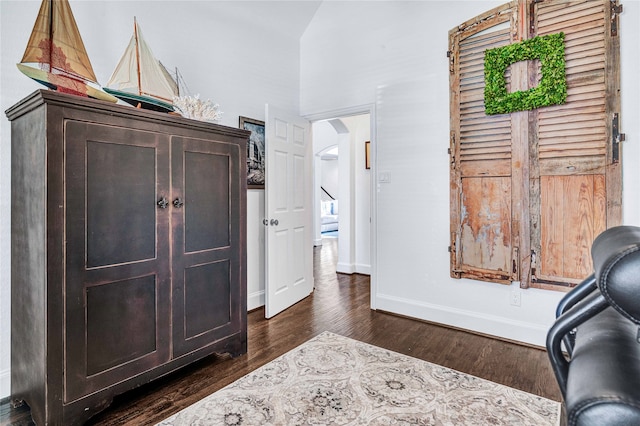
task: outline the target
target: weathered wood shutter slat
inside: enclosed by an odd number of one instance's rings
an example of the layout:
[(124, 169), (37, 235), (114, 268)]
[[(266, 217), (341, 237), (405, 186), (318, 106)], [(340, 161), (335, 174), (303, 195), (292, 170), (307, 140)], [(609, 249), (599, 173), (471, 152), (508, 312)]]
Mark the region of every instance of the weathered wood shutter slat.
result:
[(575, 18), (589, 16), (592, 12), (589, 10), (593, 8), (593, 5), (588, 2), (582, 1), (575, 1), (571, 2), (557, 2), (554, 4), (547, 4), (545, 7), (545, 14), (543, 17), (539, 17), (538, 21), (546, 24), (547, 25), (552, 25), (561, 22), (566, 22)]

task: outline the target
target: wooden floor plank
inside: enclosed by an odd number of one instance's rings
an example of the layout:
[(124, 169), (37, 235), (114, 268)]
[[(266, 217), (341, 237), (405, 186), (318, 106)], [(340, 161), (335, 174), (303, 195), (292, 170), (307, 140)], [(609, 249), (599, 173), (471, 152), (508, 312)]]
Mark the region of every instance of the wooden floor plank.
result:
[[(92, 419), (88, 424), (112, 426), (119, 425), (152, 425), (205, 397), (324, 331), (328, 331), (418, 358), (545, 397), (559, 401), (560, 395), (545, 351), (445, 327), (369, 309), (369, 276), (336, 274), (335, 267), (337, 260), (337, 239), (325, 238), (322, 246), (315, 249), (314, 264), (315, 289), (312, 295), (269, 320), (265, 320), (263, 307), (248, 314), (248, 353), (235, 359), (224, 356), (210, 356), (173, 374), (117, 397), (109, 408)], [(6, 399), (0, 406), (0, 425), (28, 426), (32, 424), (27, 406), (13, 410)]]

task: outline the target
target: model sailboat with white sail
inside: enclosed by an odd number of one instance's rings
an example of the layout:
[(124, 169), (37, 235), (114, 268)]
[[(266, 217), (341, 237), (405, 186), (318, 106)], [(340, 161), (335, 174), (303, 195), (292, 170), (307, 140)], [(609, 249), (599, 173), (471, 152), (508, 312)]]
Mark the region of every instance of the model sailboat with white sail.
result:
[(43, 0), (32, 32), (22, 59), (17, 66), (20, 71), (34, 80), (54, 90), (113, 102), (117, 102), (116, 98), (91, 85), (99, 86), (76, 23), (67, 0)]
[(149, 46), (144, 39), (136, 19), (134, 17), (134, 33), (123, 55), (109, 80), (104, 88), (105, 91), (130, 104), (141, 108), (165, 112), (174, 112), (173, 98), (178, 95), (178, 86), (167, 70), (154, 56)]

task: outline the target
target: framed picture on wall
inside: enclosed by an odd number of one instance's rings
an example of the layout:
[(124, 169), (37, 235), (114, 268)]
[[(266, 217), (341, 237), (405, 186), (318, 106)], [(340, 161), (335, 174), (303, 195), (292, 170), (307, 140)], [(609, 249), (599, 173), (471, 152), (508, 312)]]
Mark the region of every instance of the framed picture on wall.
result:
[(265, 185), (265, 125), (264, 121), (257, 120), (241, 116), (239, 118), (239, 128), (252, 132), (247, 146), (247, 187), (250, 189), (264, 189)]
[(371, 168), (371, 164), (370, 141), (366, 141), (365, 144), (365, 167), (366, 169), (370, 169)]

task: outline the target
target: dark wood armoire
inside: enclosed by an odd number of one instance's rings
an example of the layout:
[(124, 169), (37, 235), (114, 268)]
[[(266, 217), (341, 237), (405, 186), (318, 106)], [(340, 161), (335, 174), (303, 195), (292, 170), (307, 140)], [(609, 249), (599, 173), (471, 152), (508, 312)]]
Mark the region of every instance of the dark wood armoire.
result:
[(6, 111), (12, 130), (12, 243), (11, 386), (12, 398), (28, 402), (36, 424), (78, 425), (109, 405), (113, 397), (215, 352), (236, 356), (246, 352), (246, 157), (247, 131), (41, 89)]

